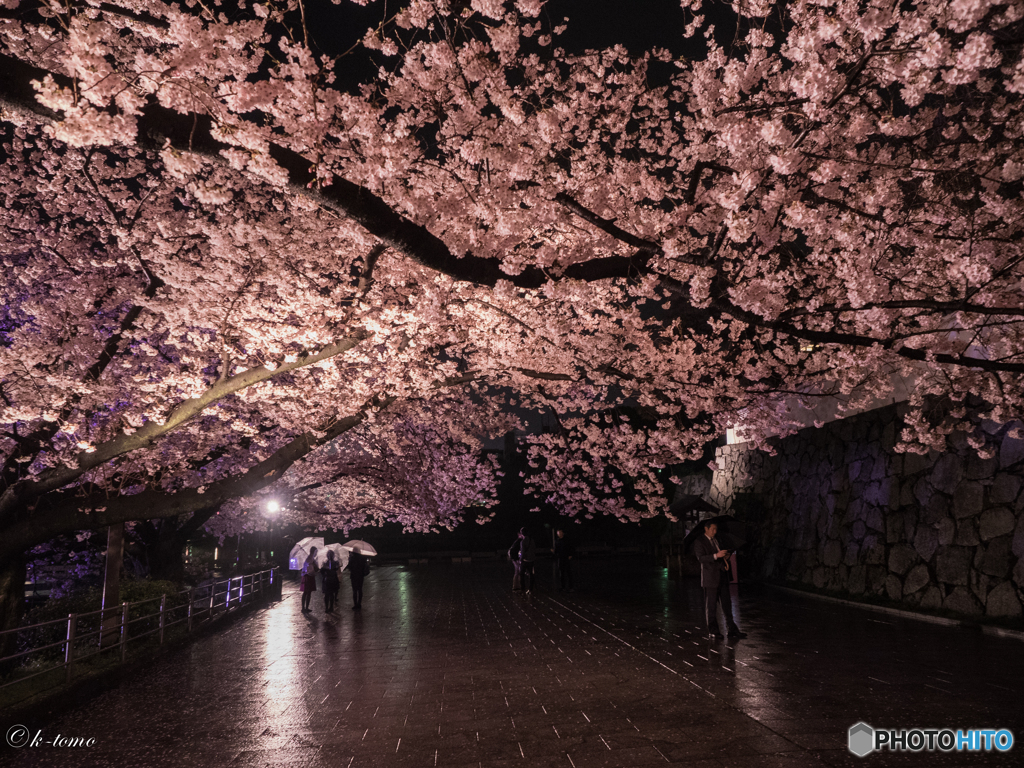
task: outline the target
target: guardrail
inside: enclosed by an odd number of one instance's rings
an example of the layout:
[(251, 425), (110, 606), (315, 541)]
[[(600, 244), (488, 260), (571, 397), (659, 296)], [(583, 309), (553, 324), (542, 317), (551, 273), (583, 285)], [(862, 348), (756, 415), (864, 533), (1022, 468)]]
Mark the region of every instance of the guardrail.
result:
[[(266, 571), (231, 578), (176, 593), (90, 612), (69, 614), (66, 619), (58, 619), (0, 632), (0, 636), (24, 633), (29, 635), (32, 647), (0, 659), (0, 669), (13, 662), (23, 667), (36, 653), (38, 658), (63, 658), (60, 662), (0, 684), (0, 691), (64, 667), (66, 671), (64, 684), (71, 683), (75, 664), (115, 649), (119, 652), (121, 664), (126, 660), (129, 642), (155, 635), (163, 646), (167, 629), (181, 625), (190, 633), (195, 629), (257, 600), (272, 597), (280, 577), (277, 567)], [(146, 612), (153, 603), (159, 603), (155, 611)]]

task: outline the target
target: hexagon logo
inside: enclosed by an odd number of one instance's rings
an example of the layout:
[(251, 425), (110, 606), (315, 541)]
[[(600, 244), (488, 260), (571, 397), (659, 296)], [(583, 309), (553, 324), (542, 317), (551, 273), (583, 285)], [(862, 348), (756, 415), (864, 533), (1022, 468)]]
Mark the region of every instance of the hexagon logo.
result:
[(858, 722), (849, 729), (848, 734), (848, 747), (851, 752), (859, 757), (863, 757), (874, 751), (874, 731), (872, 727), (862, 722)]

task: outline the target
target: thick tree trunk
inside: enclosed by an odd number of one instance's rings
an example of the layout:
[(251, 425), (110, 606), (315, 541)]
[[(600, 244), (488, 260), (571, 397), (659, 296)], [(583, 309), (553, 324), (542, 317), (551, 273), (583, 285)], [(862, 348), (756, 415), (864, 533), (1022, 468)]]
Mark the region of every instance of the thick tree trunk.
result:
[[(25, 600), (26, 559), (23, 553), (0, 559), (0, 631), (14, 629), (20, 624), (24, 612)], [(0, 659), (15, 652), (16, 638), (13, 633), (0, 635)], [(0, 674), (4, 671), (0, 664)]]

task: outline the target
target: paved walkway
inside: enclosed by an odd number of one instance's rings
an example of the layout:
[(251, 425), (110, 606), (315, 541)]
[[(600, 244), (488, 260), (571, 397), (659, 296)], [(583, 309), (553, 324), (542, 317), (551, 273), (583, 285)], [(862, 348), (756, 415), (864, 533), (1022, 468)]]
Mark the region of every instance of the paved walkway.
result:
[(860, 760), (846, 750), (846, 730), (859, 719), (880, 727), (1007, 728), (1024, 739), (1024, 642), (902, 619), (745, 585), (739, 589), (737, 616), (750, 638), (728, 644), (703, 640), (697, 586), (670, 580), (664, 571), (625, 562), (584, 562), (581, 591), (565, 595), (545, 589), (530, 600), (511, 594), (509, 566), (501, 563), (380, 568), (368, 578), (362, 613), (347, 609), (348, 585), (343, 583), (341, 615), (326, 616), (318, 599), (312, 615), (300, 615), (294, 585), (286, 583), (283, 601), (154, 663), (149, 672), (50, 722), (24, 723), (47, 740), (59, 735), (97, 739), (93, 748), (0, 748), (0, 763), (16, 766), (198, 766), (363, 768), (373, 766), (581, 768), (673, 765), (755, 768), (873, 765), (1020, 766), (1024, 760), (1024, 740), (1005, 753), (876, 753)]

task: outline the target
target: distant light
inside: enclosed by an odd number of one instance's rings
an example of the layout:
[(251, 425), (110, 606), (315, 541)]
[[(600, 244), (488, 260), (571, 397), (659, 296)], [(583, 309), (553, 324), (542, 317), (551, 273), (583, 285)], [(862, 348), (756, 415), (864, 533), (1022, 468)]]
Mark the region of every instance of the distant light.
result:
[(272, 515), (277, 514), (280, 510), (280, 505), (278, 501), (274, 500), (270, 500), (267, 504), (267, 512)]

